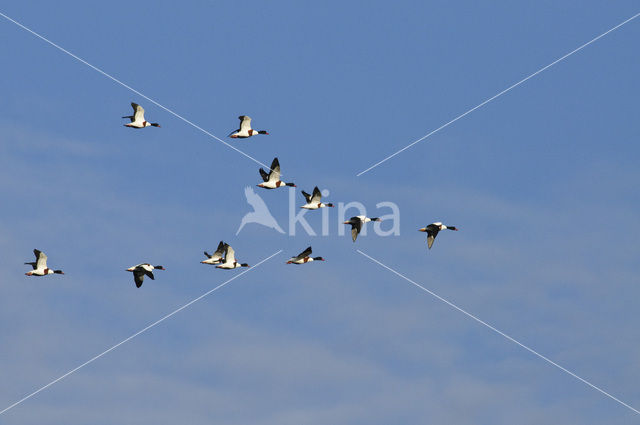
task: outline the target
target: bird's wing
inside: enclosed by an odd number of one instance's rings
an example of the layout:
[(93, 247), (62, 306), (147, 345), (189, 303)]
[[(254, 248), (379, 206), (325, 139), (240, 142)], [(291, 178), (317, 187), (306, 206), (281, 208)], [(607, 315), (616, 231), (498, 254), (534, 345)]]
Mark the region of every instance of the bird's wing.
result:
[(143, 107), (137, 104), (132, 102), (131, 105), (133, 107), (134, 111), (134, 121), (144, 121), (144, 112), (145, 112)]
[(134, 280), (137, 288), (141, 287), (142, 284), (144, 279), (145, 272), (141, 270), (136, 270), (132, 273), (134, 274)]
[(211, 256), (207, 251), (204, 251), (204, 255), (208, 258), (212, 258), (212, 254)]
[(303, 190), (302, 193), (302, 194), (305, 198), (307, 203), (310, 203), (312, 198), (310, 194), (309, 194)]
[(428, 247), (430, 250), (434, 242), (436, 235), (437, 234), (429, 233), (428, 232), (427, 243)]
[(36, 249), (34, 249), (34, 253), (36, 258), (36, 268), (39, 269), (43, 269), (47, 268), (47, 255), (42, 252)]
[(431, 249), (432, 246), (436, 237), (439, 232), (439, 227), (432, 224), (431, 224), (426, 227), (428, 236), (427, 239), (428, 248)]
[(144, 273), (150, 278), (150, 279), (155, 280), (154, 276), (152, 271), (147, 270), (146, 269)]
[(218, 258), (222, 258), (225, 248), (225, 243), (222, 241), (220, 241), (216, 251), (214, 252), (214, 256), (216, 256)]
[(269, 180), (273, 180), (277, 181), (280, 180), (280, 166), (277, 156), (273, 161), (271, 165), (271, 170), (269, 174)]
[(215, 260), (214, 261), (222, 259), (225, 250), (225, 246), (224, 242), (221, 241), (213, 255), (209, 255), (209, 259)]
[(321, 200), (322, 195), (318, 187), (316, 186), (314, 189), (311, 200), (312, 203), (319, 203)]
[(361, 229), (361, 222), (356, 223), (352, 224), (351, 234), (352, 236), (352, 240), (355, 242), (359, 233)]
[(312, 252), (312, 249), (310, 245), (308, 248), (307, 248), (297, 256), (296, 255), (295, 260), (299, 260), (304, 258), (310, 256)]
[(240, 131), (247, 130), (247, 131), (251, 129), (251, 118), (248, 116), (242, 115), (244, 116), (239, 116), (240, 122)]
[(350, 221), (352, 228), (351, 232), (352, 236), (352, 240), (355, 242), (359, 233), (360, 233), (362, 226), (363, 221), (358, 217), (353, 217), (348, 221)]
[(27, 265), (31, 265), (34, 270), (37, 268), (37, 263), (35, 262), (26, 262), (23, 264)]
[(265, 172), (261, 167), (259, 170), (259, 171), (262, 178), (264, 182), (267, 182), (269, 179), (269, 173)]
[(235, 252), (233, 248), (229, 245), (227, 243), (226, 247), (225, 260), (226, 263), (231, 263), (235, 262)]

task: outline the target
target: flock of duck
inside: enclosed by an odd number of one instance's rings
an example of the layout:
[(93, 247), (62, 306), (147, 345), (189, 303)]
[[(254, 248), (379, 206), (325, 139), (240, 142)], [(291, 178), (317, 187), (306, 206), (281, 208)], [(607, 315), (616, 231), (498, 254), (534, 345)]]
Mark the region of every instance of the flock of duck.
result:
[[(234, 248), (221, 240), (214, 254), (204, 253), (206, 259), (200, 262), (204, 264), (213, 265), (217, 268), (228, 270), (243, 267), (251, 267), (246, 263), (241, 263), (236, 260)], [(280, 187), (296, 187), (295, 183), (280, 180), (281, 170), (277, 156), (272, 162), (268, 173), (260, 167), (259, 172), (263, 181), (256, 186), (266, 189), (276, 189)], [(28, 276), (44, 276), (54, 274), (64, 274), (63, 270), (56, 270), (48, 268), (47, 261), (47, 255), (38, 249), (32, 250), (37, 260), (33, 262), (24, 262), (32, 267), (32, 271), (24, 273)], [(155, 280), (153, 270), (165, 270), (164, 266), (158, 265), (154, 266), (149, 263), (140, 263), (125, 270), (133, 273), (134, 281), (137, 287), (141, 287), (145, 276)], [(121, 117), (129, 119), (131, 123), (123, 124), (127, 127), (138, 129), (149, 127), (162, 127), (157, 123), (146, 122), (144, 107), (132, 102), (133, 115)], [(240, 127), (228, 136), (232, 138), (246, 138), (256, 135), (269, 135), (267, 131), (262, 130), (258, 131), (251, 128), (251, 118), (245, 115), (239, 116)], [(311, 194), (301, 191), (307, 203), (300, 208), (312, 210), (335, 206), (331, 203), (323, 203), (320, 189), (316, 186)], [(431, 248), (438, 233), (443, 230), (457, 231), (456, 226), (447, 226), (440, 222), (435, 222), (418, 230), (427, 233), (427, 247)], [(351, 225), (351, 235), (354, 243), (364, 224), (373, 221), (382, 221), (379, 217), (353, 216), (342, 224)], [(325, 261), (323, 257), (311, 257), (313, 247), (309, 246), (304, 251), (288, 260), (286, 264), (304, 264), (315, 261)]]

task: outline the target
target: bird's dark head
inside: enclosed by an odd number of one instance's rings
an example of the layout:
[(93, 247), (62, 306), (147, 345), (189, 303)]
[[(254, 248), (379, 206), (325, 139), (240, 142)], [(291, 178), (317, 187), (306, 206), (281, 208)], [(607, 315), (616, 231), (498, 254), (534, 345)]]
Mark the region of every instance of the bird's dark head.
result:
[(250, 267), (249, 264), (245, 263), (240, 264), (241, 267)]
[(313, 260), (316, 261), (324, 261), (326, 260), (322, 257), (314, 257)]
[(54, 270), (55, 275), (56, 274), (60, 274), (64, 275), (64, 272), (61, 270)]
[(370, 219), (372, 220), (370, 221), (376, 221), (378, 222), (383, 221), (379, 218), (375, 217)]
[(167, 270), (161, 265), (156, 265), (158, 266), (154, 266), (154, 269), (163, 270)]
[(158, 127), (162, 127), (157, 123), (150, 123), (151, 126)]
[(334, 207), (334, 204), (330, 203), (327, 203), (326, 206), (329, 207)]
[(459, 229), (457, 227), (453, 226), (447, 226), (447, 229), (454, 231), (458, 231)]
[(259, 133), (257, 134), (261, 134), (268, 135), (270, 134), (266, 131), (262, 130), (257, 132)]

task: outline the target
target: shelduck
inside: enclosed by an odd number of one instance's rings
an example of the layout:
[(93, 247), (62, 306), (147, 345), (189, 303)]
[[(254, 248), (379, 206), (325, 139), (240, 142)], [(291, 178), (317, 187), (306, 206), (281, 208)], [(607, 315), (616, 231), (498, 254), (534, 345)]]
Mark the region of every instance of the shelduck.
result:
[(257, 185), (258, 186), (267, 189), (274, 189), (283, 186), (297, 187), (294, 183), (286, 183), (280, 180), (280, 166), (277, 156), (273, 161), (271, 165), (269, 173), (265, 172), (261, 167), (259, 171), (264, 182)]
[(376, 217), (377, 218), (369, 218), (363, 215), (359, 216), (352, 217), (347, 221), (342, 224), (350, 224), (352, 228), (351, 229), (351, 233), (353, 242), (355, 242), (359, 233), (360, 233), (363, 224), (372, 221), (381, 221), (381, 219)]
[(305, 250), (295, 257), (292, 257), (286, 264), (304, 264), (308, 262), (315, 261), (325, 261), (323, 257), (310, 257), (312, 250), (311, 246), (305, 249)]
[(216, 266), (216, 268), (225, 269), (234, 269), (240, 267), (249, 267), (248, 263), (238, 263), (235, 258), (235, 252), (233, 248), (229, 245), (225, 243), (225, 253), (224, 262)]
[(159, 127), (161, 126), (157, 123), (151, 123), (146, 121), (144, 116), (144, 112), (145, 112), (143, 107), (137, 104), (132, 102), (131, 105), (134, 111), (134, 115), (121, 117), (124, 118), (129, 118), (131, 122), (123, 125), (125, 126), (138, 129), (150, 126)]
[(203, 264), (208, 264), (212, 265), (222, 263), (225, 249), (225, 243), (222, 241), (220, 241), (216, 251), (211, 255), (205, 251), (204, 254), (207, 258), (207, 259), (200, 262)]
[(43, 276), (51, 274), (64, 274), (62, 270), (52, 270), (47, 267), (47, 256), (41, 251), (35, 248), (33, 251), (36, 258), (36, 262), (25, 262), (24, 264), (31, 265), (33, 270), (24, 274), (30, 276)]
[(446, 229), (454, 231), (459, 231), (455, 226), (450, 226), (444, 225), (440, 222), (435, 222), (423, 228), (419, 229), (419, 231), (428, 233), (427, 242), (428, 248), (431, 249), (435, 239), (439, 232), (440, 231)]
[(317, 209), (325, 207), (331, 207), (335, 206), (331, 203), (325, 204), (321, 202), (322, 194), (318, 187), (316, 186), (313, 191), (311, 196), (303, 190), (302, 194), (305, 198), (307, 203), (300, 208), (307, 209)]
[(150, 279), (154, 280), (153, 270), (166, 270), (163, 266), (158, 265), (154, 266), (148, 263), (143, 263), (133, 266), (125, 270), (133, 273), (136, 287), (140, 288), (143, 282), (145, 275), (149, 277)]
[(261, 134), (268, 135), (269, 133), (263, 130), (259, 131), (251, 129), (251, 117), (244, 115), (238, 117), (240, 121), (240, 128), (231, 133), (228, 137), (235, 138), (247, 138), (257, 134)]

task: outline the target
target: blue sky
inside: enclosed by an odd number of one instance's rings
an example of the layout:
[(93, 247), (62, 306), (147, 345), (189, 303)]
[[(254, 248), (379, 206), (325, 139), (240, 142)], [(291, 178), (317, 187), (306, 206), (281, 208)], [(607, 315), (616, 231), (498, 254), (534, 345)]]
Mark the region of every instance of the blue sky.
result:
[[(249, 211), (243, 188), (259, 183), (258, 165), (5, 20), (0, 19), (2, 69), (0, 115), (0, 316), (2, 380), (0, 410), (234, 275), (199, 264), (204, 249), (213, 250), (221, 238), (233, 245), (240, 260), (253, 264), (281, 249), (283, 253), (142, 335), (2, 415), (3, 424), (131, 424), (182, 423), (326, 424), (455, 423), (466, 424), (637, 423), (639, 416), (376, 265), (354, 250), (364, 251), (632, 405), (640, 407), (640, 350), (637, 319), (640, 184), (637, 111), (640, 21), (630, 23), (361, 177), (355, 174), (638, 12), (637, 2), (421, 2), (385, 3), (357, 2), (243, 2), (242, 12), (234, 2), (193, 2), (176, 8), (174, 2), (13, 2), (1, 11), (263, 162), (279, 157), (283, 172), (299, 189), (328, 188), (330, 202), (360, 201), (376, 216), (376, 203), (389, 200), (401, 207), (400, 236), (382, 238), (370, 233), (353, 244), (349, 235), (339, 236), (337, 210), (330, 211), (330, 236), (286, 235), (252, 224), (235, 236), (241, 217)], [(24, 277), (34, 247), (47, 252), (50, 264), (68, 274), (40, 279)], [(163, 126), (136, 132), (121, 126), (133, 100), (145, 106), (148, 119)], [(137, 290), (125, 268), (145, 260), (168, 268)], [(254, 127), (272, 134), (239, 142), (225, 138), (243, 113), (252, 116)], [(259, 192), (281, 225), (286, 225), (289, 193), (281, 190)], [(441, 235), (430, 252), (417, 229), (439, 219), (462, 230)], [(309, 245), (328, 262), (295, 267), (283, 263)], [(306, 217), (319, 232), (321, 214), (313, 210)]]

